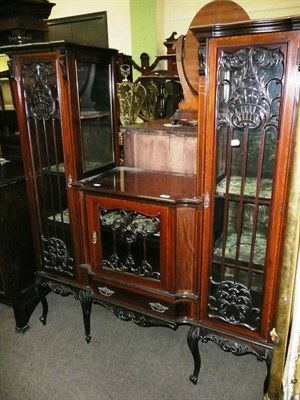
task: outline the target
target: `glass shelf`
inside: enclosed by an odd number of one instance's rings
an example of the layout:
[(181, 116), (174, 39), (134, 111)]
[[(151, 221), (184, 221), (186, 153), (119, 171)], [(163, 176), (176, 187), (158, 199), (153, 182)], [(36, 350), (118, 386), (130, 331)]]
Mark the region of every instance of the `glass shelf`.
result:
[[(263, 266), (265, 262), (266, 242), (266, 236), (262, 234), (258, 233), (256, 234), (255, 243), (253, 261), (254, 264), (261, 265)], [(248, 263), (250, 260), (251, 249), (252, 235), (249, 231), (241, 234), (238, 261), (242, 261)], [(227, 262), (228, 259), (235, 260), (236, 256), (237, 243), (238, 237), (237, 233), (229, 233), (226, 239), (226, 243), (224, 251), (224, 256)], [(214, 259), (217, 258), (222, 258), (223, 250), (223, 241), (221, 236), (216, 241), (214, 245), (213, 255)]]
[(48, 219), (56, 222), (62, 222), (66, 224), (70, 224), (69, 213), (68, 209), (65, 210), (63, 210), (61, 214), (61, 212), (59, 212), (54, 215), (49, 216)]
[(109, 65), (100, 63), (77, 62), (77, 75), (79, 91), (80, 126), (81, 134), (83, 165), (84, 172), (87, 173), (100, 168), (106, 167), (114, 163), (114, 144), (111, 109), (111, 102), (112, 102), (110, 90), (111, 72)]
[[(272, 188), (273, 180), (271, 179), (262, 179), (260, 184), (259, 197), (266, 199), (271, 199)], [(252, 177), (247, 177), (245, 180), (245, 184), (243, 196), (256, 197), (256, 193), (257, 179)], [(229, 195), (241, 195), (241, 186), (242, 178), (239, 176), (231, 176), (229, 186)], [(217, 184), (216, 190), (216, 194), (220, 196), (225, 196), (226, 192), (226, 177)]]

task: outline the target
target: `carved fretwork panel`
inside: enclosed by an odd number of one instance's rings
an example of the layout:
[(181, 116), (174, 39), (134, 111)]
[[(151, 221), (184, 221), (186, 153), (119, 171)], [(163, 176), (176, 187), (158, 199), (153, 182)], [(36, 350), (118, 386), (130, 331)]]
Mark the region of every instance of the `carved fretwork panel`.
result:
[(211, 282), (211, 292), (213, 293), (209, 298), (209, 316), (217, 318), (234, 325), (241, 325), (253, 330), (258, 326), (259, 320), (260, 310), (254, 307), (251, 293), (245, 285), (228, 281), (224, 281), (218, 284), (212, 281)]
[(218, 77), (219, 100), (218, 109), (218, 119), (219, 123), (225, 122), (229, 127), (240, 129), (251, 129), (266, 128), (271, 125), (276, 128), (278, 125), (278, 116), (280, 107), (281, 93), (283, 81), (284, 63), (284, 57), (283, 50), (279, 47), (270, 49), (262, 47), (252, 47), (248, 48), (242, 48), (232, 53), (222, 51), (219, 56)]
[(217, 49), (215, 129), (216, 150), (215, 161), (213, 242), (211, 260), (208, 300), (208, 316), (225, 322), (234, 326), (239, 326), (256, 332), (260, 329), (263, 306), (267, 263), (268, 240), (275, 171), (275, 163), (280, 135), (279, 125), (284, 86), (284, 77), (287, 48), (286, 44), (276, 44), (239, 47), (221, 47)]
[(50, 120), (59, 118), (57, 91), (56, 82), (56, 74), (53, 65), (49, 63), (39, 63), (33, 63), (28, 65), (24, 64), (22, 72), (26, 97), (27, 111), (28, 117), (39, 120)]
[(72, 275), (73, 267), (73, 263), (74, 261), (72, 257), (71, 258), (66, 245), (61, 239), (55, 238), (50, 238), (48, 239), (42, 238), (43, 242), (43, 252), (45, 267), (49, 269), (52, 269), (59, 272), (65, 272)]
[(104, 209), (100, 207), (99, 214), (102, 236), (102, 267), (133, 274), (138, 276), (156, 279), (160, 280), (160, 215), (146, 215), (140, 212), (123, 209)]
[[(70, 275), (74, 274), (73, 250), (69, 225), (69, 216), (67, 203), (64, 158), (63, 152), (62, 123), (60, 114), (58, 82), (60, 78), (56, 66), (56, 62), (49, 57), (46, 61), (35, 61), (38, 57), (22, 63), (20, 67), (28, 133), (31, 149), (33, 168), (33, 176), (37, 199), (42, 251), (43, 255), (42, 260), (45, 268)], [(59, 67), (59, 73), (63, 74), (62, 63)]]

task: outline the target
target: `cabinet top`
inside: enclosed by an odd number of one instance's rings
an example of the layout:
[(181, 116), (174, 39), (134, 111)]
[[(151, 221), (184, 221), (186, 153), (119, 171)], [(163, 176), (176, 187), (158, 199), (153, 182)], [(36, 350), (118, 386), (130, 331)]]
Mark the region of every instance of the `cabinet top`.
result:
[(110, 55), (117, 54), (119, 50), (109, 48), (105, 48), (93, 46), (86, 45), (78, 43), (74, 43), (68, 42), (64, 40), (57, 40), (59, 41), (40, 42), (21, 44), (0, 46), (0, 53), (9, 54), (7, 55), (17, 54), (21, 53), (21, 54), (41, 52), (58, 51), (63, 52), (68, 51), (75, 52), (79, 52), (100, 53), (104, 55)]
[(184, 203), (199, 204), (199, 199), (196, 198), (196, 176), (192, 174), (188, 174), (174, 173), (135, 168), (123, 167), (118, 167), (96, 176), (75, 182), (73, 186), (81, 190), (101, 195), (110, 195), (140, 200), (146, 200), (171, 204)]
[(294, 16), (269, 19), (251, 20), (242, 21), (238, 22), (206, 25), (191, 26), (190, 29), (195, 35), (198, 39), (203, 38), (215, 37), (230, 36), (249, 34), (278, 32), (283, 31), (287, 31), (300, 30), (300, 15), (294, 15)]

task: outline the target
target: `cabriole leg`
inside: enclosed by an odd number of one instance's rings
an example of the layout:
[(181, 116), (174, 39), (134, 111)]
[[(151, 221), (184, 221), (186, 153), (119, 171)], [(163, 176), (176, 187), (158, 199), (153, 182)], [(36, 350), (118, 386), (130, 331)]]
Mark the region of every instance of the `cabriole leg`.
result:
[(265, 395), (268, 391), (269, 382), (270, 372), (272, 356), (272, 351), (269, 349), (267, 349), (265, 353), (265, 354), (264, 358), (266, 363), (267, 368), (267, 372), (266, 377), (264, 383), (264, 393)]
[(40, 276), (38, 275), (37, 274), (34, 285), (36, 292), (40, 301), (42, 305), (42, 316), (39, 318), (43, 325), (46, 325), (46, 320), (48, 312), (48, 303), (46, 297), (45, 291), (42, 285), (42, 281)]
[(79, 299), (81, 303), (83, 315), (84, 324), (85, 332), (86, 337), (85, 338), (86, 342), (89, 343), (91, 339), (90, 330), (90, 318), (92, 303), (92, 299), (91, 295), (88, 291), (82, 290), (80, 290), (79, 295)]
[(201, 359), (198, 344), (200, 337), (200, 327), (198, 327), (192, 326), (189, 331), (188, 333), (187, 340), (188, 345), (193, 357), (194, 363), (194, 370), (193, 374), (189, 377), (190, 381), (195, 385), (197, 384), (198, 376), (200, 371), (201, 365)]

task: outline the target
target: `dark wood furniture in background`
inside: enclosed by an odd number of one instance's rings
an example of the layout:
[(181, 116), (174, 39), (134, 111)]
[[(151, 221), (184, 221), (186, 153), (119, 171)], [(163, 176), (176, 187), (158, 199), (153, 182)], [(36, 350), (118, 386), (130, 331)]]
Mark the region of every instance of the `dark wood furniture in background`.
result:
[[(116, 51), (64, 44), (57, 44), (6, 47), (2, 50), (10, 56), (19, 125), (22, 142), (26, 181), (30, 195), (31, 211), (38, 264), (36, 287), (43, 305), (42, 323), (46, 322), (47, 302), (44, 290), (49, 289), (64, 296), (72, 294), (82, 302), (86, 341), (90, 341), (90, 313), (93, 302), (102, 305), (123, 320), (130, 320), (142, 326), (163, 325), (175, 329), (180, 324), (191, 324), (188, 341), (196, 366), (190, 380), (196, 384), (200, 366), (199, 342), (213, 341), (224, 350), (237, 355), (252, 354), (260, 361), (265, 361), (269, 370), (273, 345), (276, 338), (275, 314), (280, 270), (290, 166), (299, 90), (299, 58), (298, 53), (300, 16), (283, 19), (192, 27), (193, 32), (201, 44), (200, 72), (205, 78), (199, 94), (199, 110), (197, 134), (197, 150), (193, 153), (195, 126), (152, 126), (128, 127), (123, 139), (135, 143), (135, 151), (154, 149), (158, 152), (144, 166), (135, 152), (125, 155), (123, 167), (119, 166), (114, 80)], [(189, 158), (183, 158), (184, 149), (189, 149)], [(144, 146), (139, 146), (139, 134)], [(161, 144), (155, 148), (153, 140)]]
[(9, 70), (0, 72), (0, 93), (1, 97), (0, 112), (0, 145), (1, 149), (0, 160), (0, 282), (0, 301), (12, 306), (16, 323), (16, 331), (23, 334), (28, 328), (28, 323), (32, 312), (39, 301), (34, 286), (35, 272), (36, 268), (34, 251), (24, 173), (22, 161), (20, 138), (18, 131), (17, 115), (14, 107), (10, 89)]
[(22, 161), (11, 161), (1, 166), (0, 167), (0, 228), (1, 232), (0, 239), (0, 301), (12, 306), (14, 313), (16, 324), (16, 332), (23, 333), (29, 328), (28, 323), (31, 315), (39, 300), (34, 287), (35, 270), (36, 270), (34, 250), (31, 232), (31, 227)]
[(48, 38), (49, 41), (64, 40), (67, 42), (87, 45), (101, 47), (108, 47), (108, 34), (107, 13), (105, 10), (100, 12), (92, 13), (52, 19), (47, 20)]
[(47, 21), (46, 21), (50, 14), (52, 9), (55, 4), (51, 3), (47, 0), (0, 0), (0, 45), (11, 43), (29, 43), (35, 41), (39, 41), (46, 40), (48, 36)]
[[(167, 54), (156, 56), (154, 62), (150, 65), (150, 56), (145, 52), (140, 55), (140, 66), (130, 57), (119, 54), (118, 58), (119, 70), (124, 63), (131, 67), (131, 72), (127, 78), (132, 82), (132, 67), (142, 74), (133, 83), (142, 85), (145, 89), (146, 95), (138, 117), (145, 121), (150, 121), (158, 119), (163, 119), (172, 118), (177, 110), (179, 104), (183, 99), (183, 95), (182, 86), (177, 72), (176, 55), (173, 46), (177, 39), (175, 40), (176, 32), (173, 32), (171, 36), (165, 40), (164, 44), (167, 49)], [(119, 83), (125, 78), (119, 74)], [(165, 61), (166, 65), (161, 64)]]

